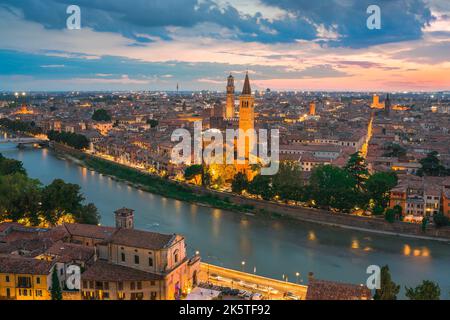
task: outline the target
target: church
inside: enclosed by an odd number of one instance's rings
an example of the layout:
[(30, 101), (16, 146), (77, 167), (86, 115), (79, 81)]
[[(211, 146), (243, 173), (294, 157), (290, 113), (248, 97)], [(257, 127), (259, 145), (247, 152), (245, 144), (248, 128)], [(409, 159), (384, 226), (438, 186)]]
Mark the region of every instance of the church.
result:
[[(226, 103), (224, 109), (220, 100), (216, 102), (211, 116), (209, 120), (209, 127), (223, 131), (227, 129), (240, 129), (247, 133), (247, 130), (255, 129), (255, 118), (254, 105), (255, 99), (252, 94), (249, 77), (247, 72), (245, 76), (243, 88), (239, 98), (239, 104), (238, 117), (235, 117), (235, 92), (234, 77), (230, 74), (227, 79), (226, 94)], [(250, 137), (245, 137), (245, 164), (236, 164), (237, 171), (245, 173), (250, 179), (251, 175), (249, 162), (250, 154)], [(237, 138), (235, 141), (235, 149), (237, 149)]]

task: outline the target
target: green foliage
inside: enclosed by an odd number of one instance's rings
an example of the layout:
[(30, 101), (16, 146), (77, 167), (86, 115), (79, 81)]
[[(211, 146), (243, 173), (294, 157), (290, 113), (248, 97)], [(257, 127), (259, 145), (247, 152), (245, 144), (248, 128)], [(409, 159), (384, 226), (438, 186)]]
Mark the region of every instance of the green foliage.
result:
[(17, 160), (5, 158), (0, 152), (0, 175), (7, 175), (16, 173), (20, 173), (26, 175), (26, 171), (23, 166), (22, 162)]
[[(55, 180), (50, 184), (44, 187), (41, 185), (40, 180), (30, 179), (22, 169), (5, 175), (4, 172), (0, 171), (0, 220), (9, 219), (16, 221), (23, 219), (31, 225), (38, 225), (42, 222), (53, 224), (57, 223), (59, 218), (67, 214), (71, 214), (77, 223), (97, 224), (99, 220), (99, 216), (96, 208), (93, 204), (83, 205), (84, 198), (80, 191), (80, 186), (73, 184), (67, 183), (59, 179)], [(13, 161), (15, 160), (7, 159), (0, 155), (0, 168), (3, 161)], [(23, 169), (21, 165), (16, 167)]]
[(443, 166), (442, 166), (438, 157), (438, 153), (436, 151), (432, 151), (424, 158), (419, 161), (422, 166), (422, 167), (418, 172), (418, 173), (421, 177), (422, 175), (429, 176), (446, 176), (450, 175), (450, 170), (448, 170)]
[(272, 178), (271, 176), (263, 175), (257, 175), (249, 184), (248, 188), (248, 192), (255, 195), (259, 195), (265, 200), (271, 200), (275, 195), (272, 184)]
[(425, 232), (429, 221), (428, 217), (424, 217), (421, 224), (421, 229), (424, 233)]
[(152, 128), (156, 127), (159, 123), (159, 121), (155, 119), (148, 119), (147, 118), (146, 123), (150, 125), (151, 129)]
[(424, 280), (420, 285), (415, 288), (411, 288), (405, 287), (406, 292), (405, 295), (411, 300), (440, 300), (440, 294), (441, 292), (438, 284), (428, 280)]
[(21, 219), (29, 219), (32, 224), (38, 224), (39, 220), (38, 219), (39, 205), (41, 198), (41, 186), (39, 180), (30, 179), (22, 173), (15, 173), (11, 175), (0, 176), (0, 210), (1, 220), (6, 219), (10, 219), (14, 221)]
[(336, 209), (340, 211), (348, 211), (357, 204), (357, 200), (354, 195), (355, 179), (351, 176), (347, 170), (329, 165), (315, 167), (310, 179), (310, 185), (312, 192), (312, 197), (320, 207), (328, 207)]
[(111, 121), (111, 117), (108, 112), (104, 109), (99, 109), (95, 110), (92, 116), (92, 120), (97, 121), (103, 121), (108, 122), (106, 121)]
[(390, 268), (386, 265), (381, 268), (381, 270), (380, 289), (376, 289), (375, 292), (374, 296), (374, 300), (396, 300), (397, 298), (397, 294), (398, 294), (400, 290), (400, 286), (395, 284), (397, 283), (392, 281), (389, 269)]
[(81, 134), (79, 134), (68, 132), (59, 132), (51, 130), (47, 134), (49, 140), (54, 141), (65, 144), (72, 147), (76, 149), (85, 149), (89, 147), (89, 139), (85, 136)]
[(16, 132), (31, 134), (38, 134), (42, 133), (42, 129), (41, 128), (36, 126), (34, 122), (27, 122), (19, 120), (11, 120), (7, 118), (4, 118), (0, 119), (0, 126), (10, 130)]
[(298, 162), (280, 162), (278, 173), (274, 175), (272, 179), (272, 187), (274, 192), (280, 199), (287, 200), (301, 200), (303, 193), (303, 185), (302, 170)]
[(184, 174), (184, 178), (187, 180), (197, 179), (195, 178), (203, 174), (203, 169), (202, 165), (199, 165), (195, 164), (185, 168)]
[(54, 300), (62, 300), (62, 293), (61, 286), (59, 280), (58, 274), (57, 273), (57, 269), (56, 264), (53, 268), (52, 274), (51, 291), (51, 299)]
[(433, 215), (433, 221), (436, 227), (438, 228), (446, 226), (450, 226), (450, 219), (446, 216), (441, 213)]
[(345, 167), (345, 169), (355, 181), (356, 183), (356, 187), (360, 190), (362, 190), (365, 182), (367, 180), (369, 173), (367, 168), (367, 164), (364, 157), (361, 156), (360, 152), (355, 152), (357, 153), (351, 154), (349, 159)]
[(404, 148), (400, 145), (396, 143), (388, 143), (385, 147), (386, 152), (382, 155), (385, 157), (402, 157), (406, 156), (406, 149)]
[(238, 172), (234, 177), (232, 183), (232, 192), (239, 194), (242, 194), (243, 190), (247, 189), (249, 183), (247, 177), (244, 173)]
[(392, 172), (379, 172), (375, 173), (368, 178), (365, 184), (366, 194), (367, 198), (373, 200), (374, 205), (382, 208), (386, 208), (389, 202), (390, 190), (396, 186), (398, 181), (397, 176), (395, 172), (391, 171)]
[(396, 213), (394, 209), (390, 208), (388, 208), (385, 213), (385, 220), (391, 223), (393, 223), (395, 221)]

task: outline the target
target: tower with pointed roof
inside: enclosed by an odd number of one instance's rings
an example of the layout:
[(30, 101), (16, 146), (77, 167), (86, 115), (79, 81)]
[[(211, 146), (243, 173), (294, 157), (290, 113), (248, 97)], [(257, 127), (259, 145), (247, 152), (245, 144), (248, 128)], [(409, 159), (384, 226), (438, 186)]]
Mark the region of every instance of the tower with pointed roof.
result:
[[(241, 94), (239, 98), (239, 129), (245, 131), (254, 129), (254, 98), (252, 94), (248, 75), (248, 71), (245, 77), (243, 89)], [(250, 141), (249, 137), (246, 137), (245, 142), (245, 158), (246, 162), (245, 165), (239, 165), (241, 171), (248, 171), (249, 167), (249, 163), (248, 162), (250, 154)]]
[(226, 99), (225, 118), (226, 118), (230, 119), (234, 117), (235, 108), (234, 103), (234, 98), (235, 100), (234, 94), (235, 90), (234, 81), (234, 77), (230, 74), (227, 80), (227, 84), (226, 91), (227, 92)]

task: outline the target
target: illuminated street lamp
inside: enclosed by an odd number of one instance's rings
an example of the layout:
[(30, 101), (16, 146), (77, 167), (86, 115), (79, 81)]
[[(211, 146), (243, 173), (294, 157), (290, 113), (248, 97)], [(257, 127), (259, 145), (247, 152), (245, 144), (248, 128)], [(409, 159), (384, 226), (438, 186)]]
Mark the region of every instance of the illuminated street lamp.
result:
[(241, 262), (242, 268), (242, 272), (244, 272), (244, 270), (246, 262), (244, 261)]
[(299, 272), (295, 272), (297, 273), (295, 274), (297, 279), (297, 284), (299, 284), (299, 279), (300, 273)]

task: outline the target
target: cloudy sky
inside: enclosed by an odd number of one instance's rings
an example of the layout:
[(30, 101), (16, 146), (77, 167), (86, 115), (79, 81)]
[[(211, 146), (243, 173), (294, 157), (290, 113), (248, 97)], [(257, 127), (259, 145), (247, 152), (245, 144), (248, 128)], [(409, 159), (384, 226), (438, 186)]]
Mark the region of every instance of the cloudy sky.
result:
[[(450, 0), (152, 0), (0, 0), (0, 90), (174, 90), (178, 82), (181, 90), (224, 90), (227, 75), (231, 72), (235, 75), (239, 87), (242, 83), (243, 75), (247, 69), (254, 88), (280, 90), (419, 91), (450, 90)], [(81, 7), (81, 30), (67, 30), (67, 8), (71, 3)], [(374, 4), (381, 8), (381, 30), (369, 30), (366, 25), (368, 6)]]

